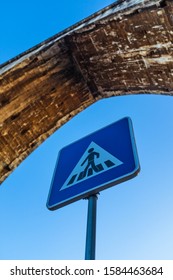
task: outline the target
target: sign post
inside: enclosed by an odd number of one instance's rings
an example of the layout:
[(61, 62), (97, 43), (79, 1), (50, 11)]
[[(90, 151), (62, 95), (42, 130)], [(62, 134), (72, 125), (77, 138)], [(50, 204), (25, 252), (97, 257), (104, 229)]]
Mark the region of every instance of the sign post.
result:
[(85, 260), (94, 260), (95, 258), (96, 239), (96, 223), (97, 205), (97, 195), (93, 195), (88, 198), (88, 209), (87, 224), (86, 241), (85, 256)]

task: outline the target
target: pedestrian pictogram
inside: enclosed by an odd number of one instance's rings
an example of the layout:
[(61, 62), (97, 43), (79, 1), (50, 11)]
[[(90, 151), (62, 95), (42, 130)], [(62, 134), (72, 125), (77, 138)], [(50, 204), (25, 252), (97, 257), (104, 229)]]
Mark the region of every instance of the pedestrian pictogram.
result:
[(123, 162), (98, 145), (94, 142), (92, 141), (88, 147), (71, 173), (63, 185), (61, 189), (62, 190), (73, 186), (73, 185), (81, 182), (108, 170), (109, 169), (116, 167), (122, 164), (123, 164)]

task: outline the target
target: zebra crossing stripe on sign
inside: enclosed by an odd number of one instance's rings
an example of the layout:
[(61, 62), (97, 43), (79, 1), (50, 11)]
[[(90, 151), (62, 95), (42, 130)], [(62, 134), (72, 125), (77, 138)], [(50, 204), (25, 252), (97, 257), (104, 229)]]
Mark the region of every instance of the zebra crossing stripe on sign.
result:
[(63, 190), (71, 187), (81, 182), (99, 174), (123, 164), (123, 162), (119, 159), (114, 156), (94, 142), (92, 141), (70, 174), (62, 186), (60, 190)]

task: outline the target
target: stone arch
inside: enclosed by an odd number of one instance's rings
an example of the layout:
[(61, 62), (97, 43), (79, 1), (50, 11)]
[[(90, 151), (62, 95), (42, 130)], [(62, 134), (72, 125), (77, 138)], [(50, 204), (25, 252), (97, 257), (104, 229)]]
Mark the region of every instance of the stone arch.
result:
[(130, 94), (148, 93), (173, 95), (173, 2), (169, 0), (120, 0), (113, 4), (66, 30), (45, 41), (2, 65), (0, 69), (0, 130), (1, 134), (0, 143), (0, 183), (4, 180), (20, 163), (24, 159), (50, 135), (63, 124), (85, 108), (99, 99), (115, 96)]

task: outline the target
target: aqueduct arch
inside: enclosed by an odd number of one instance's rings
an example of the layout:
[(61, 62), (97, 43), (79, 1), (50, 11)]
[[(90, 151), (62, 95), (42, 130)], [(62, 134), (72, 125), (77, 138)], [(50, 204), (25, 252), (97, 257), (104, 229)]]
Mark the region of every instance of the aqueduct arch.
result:
[(111, 96), (139, 93), (149, 93), (173, 95), (173, 0), (120, 0), (79, 23), (47, 40), (0, 66), (0, 183), (4, 180), (13, 170), (24, 159), (50, 135), (73, 116), (97, 100)]

